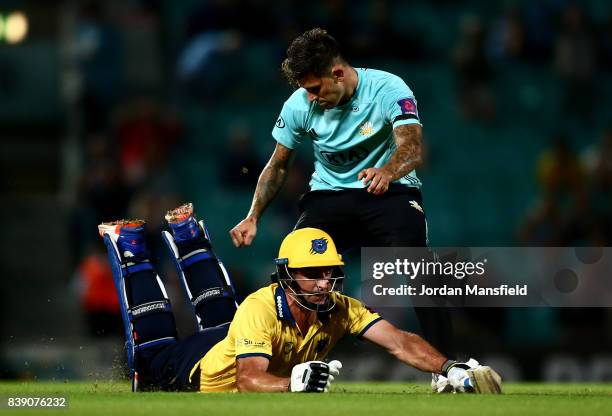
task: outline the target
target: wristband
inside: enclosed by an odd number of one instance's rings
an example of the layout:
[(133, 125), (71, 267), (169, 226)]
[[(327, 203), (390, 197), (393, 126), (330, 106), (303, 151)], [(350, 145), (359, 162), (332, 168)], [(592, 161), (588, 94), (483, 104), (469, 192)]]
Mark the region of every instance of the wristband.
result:
[(442, 365), (441, 374), (442, 376), (447, 377), (448, 377), (448, 372), (456, 363), (457, 365), (457, 361), (449, 359)]

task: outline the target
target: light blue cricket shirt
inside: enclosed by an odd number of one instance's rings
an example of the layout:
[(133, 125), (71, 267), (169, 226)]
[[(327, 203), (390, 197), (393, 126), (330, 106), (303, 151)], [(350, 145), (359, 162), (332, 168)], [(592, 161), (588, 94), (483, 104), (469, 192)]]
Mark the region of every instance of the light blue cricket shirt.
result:
[[(379, 70), (360, 68), (355, 68), (358, 76), (358, 83), (355, 93), (349, 102), (328, 110), (323, 109), (315, 102), (308, 102), (307, 91), (302, 88), (297, 89), (284, 104), (271, 135), (277, 142), (293, 150), (306, 139), (312, 142), (315, 158), (315, 169), (310, 181), (310, 190), (337, 190), (349, 188), (364, 188), (363, 183), (357, 179), (358, 173), (364, 168), (384, 166), (396, 148), (392, 132), (395, 127), (406, 124), (420, 124), (416, 100), (412, 91), (399, 76)], [(395, 182), (420, 189), (421, 183), (414, 170)]]

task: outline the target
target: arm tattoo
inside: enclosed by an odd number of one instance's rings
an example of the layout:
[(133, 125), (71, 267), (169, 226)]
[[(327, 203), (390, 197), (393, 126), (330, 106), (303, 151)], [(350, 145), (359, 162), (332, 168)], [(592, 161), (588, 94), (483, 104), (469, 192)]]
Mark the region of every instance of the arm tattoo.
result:
[(421, 155), (422, 151), (422, 137), (421, 126), (417, 124), (410, 124), (396, 127), (393, 131), (396, 145), (396, 149), (387, 163), (384, 167), (390, 171), (393, 176), (392, 181), (396, 180), (404, 176), (417, 167), (421, 165), (422, 161)]
[(293, 159), (293, 150), (278, 144), (270, 159), (262, 171), (259, 177), (252, 202), (251, 207), (247, 216), (252, 216), (259, 219), (269, 204), (274, 198), (284, 183), (286, 179), (289, 168)]

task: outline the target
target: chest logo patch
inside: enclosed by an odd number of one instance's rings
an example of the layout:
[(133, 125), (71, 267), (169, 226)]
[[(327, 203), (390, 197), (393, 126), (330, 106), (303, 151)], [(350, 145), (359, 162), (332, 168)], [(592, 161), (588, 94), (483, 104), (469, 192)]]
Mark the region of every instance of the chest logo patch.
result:
[(360, 126), (359, 132), (361, 135), (366, 137), (371, 135), (374, 131), (374, 127), (372, 123), (370, 121), (366, 121), (365, 123)]

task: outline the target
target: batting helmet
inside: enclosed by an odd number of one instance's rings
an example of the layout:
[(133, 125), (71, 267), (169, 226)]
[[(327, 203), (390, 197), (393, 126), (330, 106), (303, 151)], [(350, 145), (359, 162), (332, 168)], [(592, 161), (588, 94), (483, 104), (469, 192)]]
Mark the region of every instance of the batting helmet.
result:
[[(275, 261), (277, 271), (274, 277), (285, 291), (294, 297), (301, 306), (307, 309), (323, 312), (331, 310), (335, 305), (332, 293), (341, 291), (344, 274), (341, 267), (344, 263), (341, 256), (337, 251), (335, 244), (330, 236), (325, 231), (314, 228), (304, 228), (295, 230), (286, 236), (280, 247), (278, 257)], [(327, 292), (308, 293), (303, 291), (300, 287), (291, 270), (299, 268), (310, 268), (312, 267), (332, 267), (332, 275), (328, 280), (332, 282), (331, 289)], [(307, 300), (309, 296), (319, 296), (327, 294), (327, 299), (324, 305), (311, 303)]]

